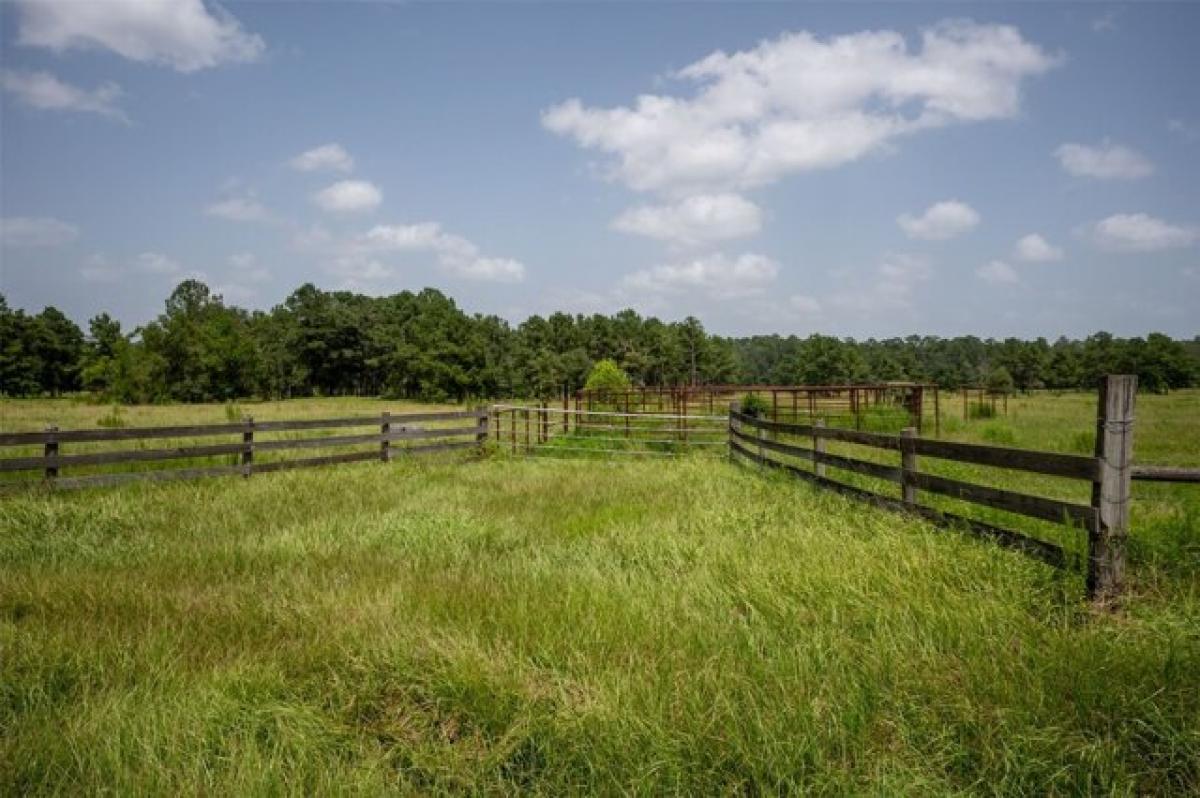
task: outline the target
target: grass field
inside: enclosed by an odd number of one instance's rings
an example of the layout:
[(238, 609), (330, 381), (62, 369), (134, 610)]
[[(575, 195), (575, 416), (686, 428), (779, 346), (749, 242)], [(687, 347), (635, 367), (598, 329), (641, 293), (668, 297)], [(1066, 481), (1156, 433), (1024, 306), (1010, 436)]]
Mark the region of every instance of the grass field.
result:
[[(57, 494), (19, 494), (0, 500), (0, 793), (10, 794), (569, 793), (1196, 794), (1200, 782), (1200, 487), (1136, 485), (1129, 594), (1122, 612), (1096, 615), (1082, 602), (1082, 579), (1004, 550), (713, 456), (630, 464), (495, 458), (368, 464), (270, 475)], [(948, 437), (1077, 452), (1093, 422), (1094, 397), (1066, 395), (1012, 401), (1008, 418), (947, 426)], [(1200, 392), (1139, 398), (1138, 461), (1200, 466)], [(89, 425), (108, 409), (61, 402), (0, 404), (4, 429)], [(263, 419), (378, 412), (371, 400), (309, 400), (246, 410)], [(135, 424), (226, 420), (218, 407), (130, 409)]]

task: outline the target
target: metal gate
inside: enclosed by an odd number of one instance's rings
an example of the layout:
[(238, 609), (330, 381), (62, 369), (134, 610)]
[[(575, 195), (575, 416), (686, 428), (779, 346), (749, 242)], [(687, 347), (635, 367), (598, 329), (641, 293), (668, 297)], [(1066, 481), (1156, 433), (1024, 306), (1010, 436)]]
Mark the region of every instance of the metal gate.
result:
[(727, 416), (653, 413), (608, 412), (558, 408), (545, 405), (498, 405), (491, 407), (491, 436), (495, 445), (514, 454), (564, 458), (674, 457), (703, 452), (725, 454), (728, 444), (728, 420)]

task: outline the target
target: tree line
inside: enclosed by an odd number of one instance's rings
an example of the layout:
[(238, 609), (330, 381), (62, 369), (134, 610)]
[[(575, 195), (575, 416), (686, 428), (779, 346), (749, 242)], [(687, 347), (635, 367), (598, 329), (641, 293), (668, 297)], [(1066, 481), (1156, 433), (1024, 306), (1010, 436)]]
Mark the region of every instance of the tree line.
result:
[(714, 383), (823, 384), (912, 380), (953, 388), (987, 383), (1002, 388), (1090, 388), (1105, 373), (1136, 373), (1144, 389), (1160, 391), (1200, 384), (1200, 337), (1181, 342), (1160, 334), (1124, 339), (1100, 332), (1083, 340), (1034, 341), (925, 336), (859, 341), (820, 335), (729, 338), (708, 334), (697, 318), (666, 322), (628, 310), (613, 314), (532, 316), (515, 327), (497, 316), (465, 313), (448, 297), (434, 289), (376, 297), (303, 285), (271, 311), (249, 311), (225, 303), (202, 282), (188, 279), (173, 290), (156, 320), (128, 332), (106, 312), (91, 318), (86, 332), (53, 306), (35, 315), (11, 308), (0, 294), (0, 394), (11, 396), (57, 395), (81, 390), (120, 403), (221, 401), (252, 397), (368, 395), (437, 401), (514, 397), (549, 398), (582, 389), (595, 362), (612, 359), (636, 385), (655, 386)]

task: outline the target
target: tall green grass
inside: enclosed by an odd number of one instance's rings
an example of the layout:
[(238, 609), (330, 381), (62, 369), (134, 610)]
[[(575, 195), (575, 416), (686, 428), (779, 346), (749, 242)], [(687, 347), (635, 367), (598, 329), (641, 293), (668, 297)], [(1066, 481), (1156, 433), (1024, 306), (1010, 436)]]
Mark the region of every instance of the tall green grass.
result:
[(1079, 576), (780, 477), (710, 458), (635, 463), (551, 462), (497, 456), (485, 462), (369, 464), (264, 476), (51, 495), (20, 495), (0, 502), (0, 794), (520, 793), (1113, 794), (1194, 794), (1200, 787), (1200, 594), (1192, 577), (1163, 577), (1159, 591), (1138, 592), (1121, 615), (1093, 615), (1082, 602)]

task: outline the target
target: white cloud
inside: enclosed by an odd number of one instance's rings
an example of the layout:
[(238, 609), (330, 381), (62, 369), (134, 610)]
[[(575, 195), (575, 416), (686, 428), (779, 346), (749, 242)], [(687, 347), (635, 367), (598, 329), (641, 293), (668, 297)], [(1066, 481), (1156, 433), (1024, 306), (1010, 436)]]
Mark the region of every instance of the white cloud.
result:
[(1200, 232), (1195, 227), (1175, 225), (1144, 213), (1116, 214), (1095, 223), (1090, 232), (1093, 241), (1103, 249), (1120, 252), (1149, 252), (1190, 246), (1200, 238)]
[(105, 82), (91, 90), (83, 89), (64, 82), (45, 71), (26, 71), (4, 70), (0, 75), (0, 84), (25, 104), (38, 109), (97, 113), (129, 124), (129, 117), (116, 105), (123, 93), (119, 85), (112, 82)]
[(205, 208), (205, 214), (231, 221), (244, 222), (257, 222), (270, 221), (273, 217), (269, 210), (252, 196), (236, 196), (223, 199), (211, 204)]
[(224, 63), (254, 61), (262, 55), (266, 45), (260, 36), (246, 32), (235, 18), (215, 3), (206, 6), (203, 0), (95, 0), (89, 2), (69, 2), (65, 0), (19, 0), (19, 44), (43, 47), (59, 52), (75, 49), (105, 49), (137, 62), (164, 64), (183, 72), (190, 72)]
[(333, 184), (314, 194), (312, 199), (321, 208), (330, 212), (357, 212), (374, 210), (382, 201), (382, 192), (370, 182), (359, 180), (345, 180)]
[(370, 255), (389, 252), (430, 252), (435, 254), (442, 270), (453, 275), (472, 280), (513, 283), (522, 281), (525, 276), (525, 266), (515, 259), (484, 256), (476, 245), (463, 237), (444, 232), (436, 222), (424, 222), (407, 225), (377, 225), (351, 244), (350, 254), (341, 259), (347, 261), (340, 266), (343, 270), (368, 268), (377, 272), (388, 268), (371, 259)]
[(1048, 262), (1061, 260), (1064, 256), (1064, 252), (1062, 248), (1054, 246), (1038, 233), (1030, 233), (1017, 241), (1014, 250), (1015, 257), (1025, 262)]
[(866, 276), (853, 280), (848, 287), (833, 294), (830, 298), (829, 303), (839, 309), (863, 315), (902, 311), (911, 309), (914, 290), (918, 285), (931, 279), (933, 271), (928, 261), (921, 257), (898, 253), (892, 253), (885, 256), (876, 269)]
[(1020, 282), (1019, 276), (1013, 267), (1001, 260), (993, 260), (975, 270), (976, 274), (981, 280), (994, 285), (1016, 284)]
[(1132, 149), (1106, 141), (1094, 146), (1075, 143), (1066, 143), (1057, 148), (1054, 153), (1064, 170), (1073, 176), (1103, 179), (1135, 179), (1145, 177), (1153, 173), (1155, 167), (1145, 156)]
[(884, 149), (897, 137), (950, 124), (1013, 117), (1018, 111), (1022, 80), (1054, 67), (1058, 60), (1024, 39), (1015, 27), (948, 20), (923, 31), (920, 46), (911, 49), (902, 34), (891, 31), (869, 31), (823, 40), (807, 32), (789, 33), (742, 52), (715, 52), (670, 76), (698, 87), (693, 96), (641, 95), (631, 106), (591, 108), (574, 98), (543, 111), (542, 123), (548, 130), (574, 139), (580, 146), (612, 155), (611, 176), (638, 191), (660, 191), (675, 195), (738, 189), (770, 183), (788, 174), (842, 165)]
[(699, 291), (715, 299), (729, 299), (762, 294), (775, 279), (779, 271), (778, 263), (767, 257), (752, 253), (744, 254), (732, 260), (720, 252), (674, 264), (664, 264), (629, 274), (622, 279), (620, 286), (625, 291), (661, 293), (675, 293), (685, 291)]
[(660, 206), (641, 206), (629, 209), (616, 218), (612, 224), (613, 230), (650, 237), (682, 246), (690, 246), (751, 235), (761, 230), (762, 212), (758, 206), (737, 194), (701, 195), (689, 197), (675, 204)]
[(296, 170), (306, 172), (328, 170), (347, 172), (353, 170), (354, 160), (340, 144), (332, 143), (311, 149), (291, 159), (288, 163)]
[(135, 260), (134, 266), (138, 271), (149, 274), (166, 275), (175, 275), (182, 271), (181, 265), (173, 259), (161, 253), (150, 251), (139, 254)]
[(945, 240), (962, 234), (976, 227), (980, 220), (979, 214), (968, 205), (956, 200), (950, 200), (937, 203), (927, 208), (921, 216), (915, 217), (909, 214), (903, 214), (897, 217), (897, 223), (910, 238), (929, 240)]
[(1185, 267), (1181, 270), (1181, 274), (1186, 278), (1191, 280), (1200, 281), (1200, 267), (1196, 267), (1188, 266), (1190, 267)]
[(0, 244), (10, 247), (57, 247), (71, 243), (78, 237), (79, 231), (76, 226), (51, 217), (0, 217)]

